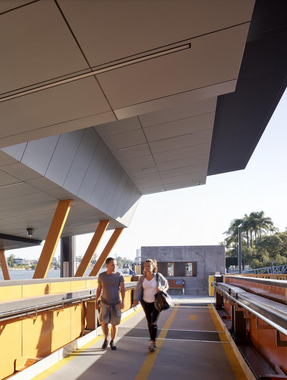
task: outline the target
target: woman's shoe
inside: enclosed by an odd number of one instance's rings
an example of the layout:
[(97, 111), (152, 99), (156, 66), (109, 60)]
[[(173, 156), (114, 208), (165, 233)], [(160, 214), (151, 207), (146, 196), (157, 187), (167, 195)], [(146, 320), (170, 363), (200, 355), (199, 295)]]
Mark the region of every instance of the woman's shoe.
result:
[(108, 340), (106, 339), (105, 339), (102, 345), (102, 349), (107, 349), (108, 344)]
[(111, 350), (116, 350), (117, 348), (115, 345), (113, 340), (110, 341), (110, 346)]
[(148, 348), (150, 352), (154, 352), (156, 348), (156, 345), (154, 341), (151, 341), (148, 347)]

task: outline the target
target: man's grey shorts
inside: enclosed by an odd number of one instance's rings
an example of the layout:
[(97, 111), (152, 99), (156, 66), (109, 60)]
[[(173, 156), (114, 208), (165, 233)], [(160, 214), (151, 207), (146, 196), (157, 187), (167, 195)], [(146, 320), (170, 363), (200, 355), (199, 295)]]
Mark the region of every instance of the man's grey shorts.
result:
[(99, 319), (100, 323), (110, 323), (115, 326), (115, 325), (119, 325), (121, 320), (121, 313), (120, 304), (114, 305), (115, 306), (108, 305), (104, 303), (101, 300), (100, 304), (100, 308)]

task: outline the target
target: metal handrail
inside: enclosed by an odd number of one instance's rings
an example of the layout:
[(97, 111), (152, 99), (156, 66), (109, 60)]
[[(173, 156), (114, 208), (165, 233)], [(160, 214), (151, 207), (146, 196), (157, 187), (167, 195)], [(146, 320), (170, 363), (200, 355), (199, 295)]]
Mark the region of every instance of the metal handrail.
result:
[(81, 302), (88, 300), (95, 299), (95, 294), (93, 294), (89, 296), (83, 296), (71, 298), (63, 299), (65, 300), (60, 300), (55, 302), (47, 303), (15, 310), (11, 311), (5, 312), (0, 313), (0, 321), (3, 321), (22, 317), (26, 316), (30, 316), (36, 313), (45, 311), (50, 310), (54, 310), (61, 306), (63, 307), (69, 304), (73, 304)]
[[(287, 329), (284, 328), (258, 312), (251, 307), (248, 306), (243, 302), (234, 297), (229, 293), (225, 290), (218, 286), (214, 282), (213, 286), (223, 293), (230, 299), (235, 303), (247, 310), (251, 313), (253, 314), (284, 335), (287, 336)], [(273, 308), (268, 305), (265, 304), (264, 307), (267, 311), (273, 314), (287, 322), (287, 315), (285, 316), (281, 314), (280, 314)], [(238, 295), (236, 292), (236, 297), (238, 297)], [(244, 293), (248, 293), (246, 292), (244, 291)]]
[[(0, 312), (0, 321), (3, 321), (18, 318), (27, 317), (37, 313), (49, 310), (54, 310), (60, 307), (63, 307), (67, 305), (95, 299), (96, 294), (95, 292), (91, 293), (90, 294), (81, 296), (63, 299), (52, 302), (47, 302), (37, 305), (30, 306), (23, 308), (18, 309), (11, 311)], [(130, 289), (135, 288), (137, 282), (131, 282), (126, 284), (126, 289)]]

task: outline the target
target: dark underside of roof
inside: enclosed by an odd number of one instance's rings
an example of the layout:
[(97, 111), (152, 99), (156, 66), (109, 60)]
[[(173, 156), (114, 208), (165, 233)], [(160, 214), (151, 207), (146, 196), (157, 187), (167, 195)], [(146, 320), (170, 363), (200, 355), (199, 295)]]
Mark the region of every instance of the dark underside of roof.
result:
[(40, 245), (42, 242), (41, 240), (37, 240), (29, 238), (23, 238), (18, 236), (14, 236), (5, 234), (0, 234), (0, 250), (4, 250), (5, 251), (13, 249), (24, 248), (36, 246)]
[(213, 175), (245, 168), (277, 105), (286, 88), (287, 82), (287, 0), (257, 0), (255, 6), (236, 88), (236, 92), (218, 97), (210, 157), (208, 175)]

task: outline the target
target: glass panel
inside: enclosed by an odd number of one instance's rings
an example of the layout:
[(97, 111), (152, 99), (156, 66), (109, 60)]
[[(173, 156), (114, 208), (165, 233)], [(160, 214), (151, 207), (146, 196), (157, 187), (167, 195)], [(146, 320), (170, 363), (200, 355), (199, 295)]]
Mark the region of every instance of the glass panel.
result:
[(167, 263), (168, 271), (168, 276), (174, 276), (174, 263)]
[(186, 276), (192, 276), (192, 263), (186, 263)]

